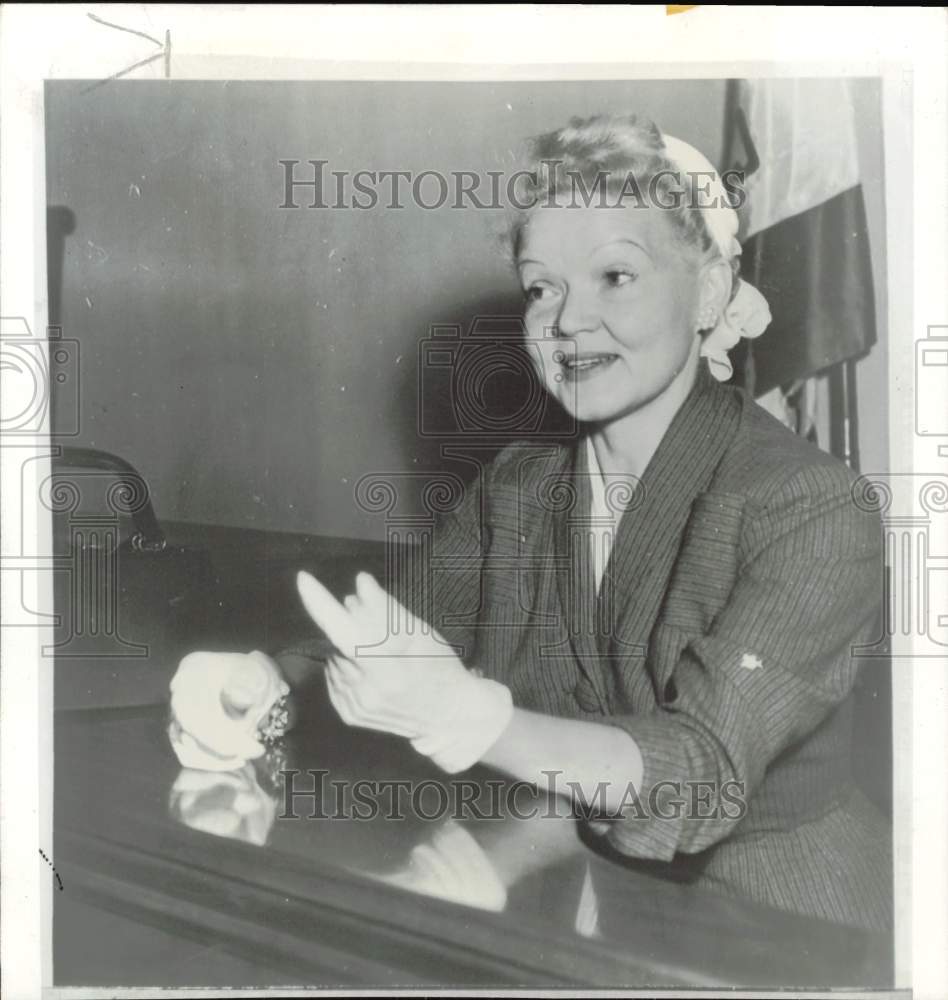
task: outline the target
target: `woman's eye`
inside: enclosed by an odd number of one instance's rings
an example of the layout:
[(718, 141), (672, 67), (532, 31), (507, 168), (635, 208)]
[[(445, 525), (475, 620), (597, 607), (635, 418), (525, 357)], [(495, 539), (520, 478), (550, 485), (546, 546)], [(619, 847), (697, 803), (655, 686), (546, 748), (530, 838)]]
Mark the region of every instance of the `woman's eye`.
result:
[(613, 269), (605, 272), (606, 283), (611, 287), (622, 287), (636, 280), (637, 276), (634, 272), (622, 269)]
[(524, 296), (527, 302), (533, 302), (549, 298), (553, 295), (553, 290), (550, 286), (541, 284), (535, 284), (528, 287), (524, 290)]

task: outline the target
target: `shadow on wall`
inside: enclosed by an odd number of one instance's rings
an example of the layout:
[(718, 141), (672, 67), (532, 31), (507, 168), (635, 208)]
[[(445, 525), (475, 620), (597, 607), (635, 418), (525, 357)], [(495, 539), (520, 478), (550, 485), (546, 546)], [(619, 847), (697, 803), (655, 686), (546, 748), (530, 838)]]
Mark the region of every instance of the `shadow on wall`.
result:
[[(537, 374), (533, 345), (526, 338), (522, 315), (523, 303), (519, 295), (504, 294), (484, 297), (463, 304), (447, 303), (431, 309), (429, 316), (457, 316), (453, 322), (430, 321), (410, 365), (402, 366), (398, 397), (405, 404), (398, 420), (405, 454), (415, 454), (418, 468), (434, 472), (453, 467), (453, 460), (464, 455), (479, 465), (493, 458), (505, 446), (514, 441), (531, 441), (539, 444), (565, 441), (576, 436), (575, 422), (543, 386)], [(465, 461), (466, 475), (471, 475), (471, 461)]]
[(54, 326), (61, 324), (61, 311), (63, 280), (63, 271), (66, 237), (76, 230), (76, 217), (72, 209), (64, 205), (52, 205), (47, 208), (47, 253), (48, 275), (48, 314), (49, 324)]

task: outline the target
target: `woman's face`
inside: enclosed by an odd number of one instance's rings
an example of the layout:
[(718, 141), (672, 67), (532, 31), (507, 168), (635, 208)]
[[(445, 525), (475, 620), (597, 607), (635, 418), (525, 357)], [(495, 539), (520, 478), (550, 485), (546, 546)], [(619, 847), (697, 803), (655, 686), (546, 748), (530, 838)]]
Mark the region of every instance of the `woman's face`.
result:
[(683, 370), (697, 339), (698, 273), (695, 264), (687, 259), (676, 240), (671, 224), (660, 207), (545, 206), (534, 209), (524, 232), (518, 260), (519, 275), (526, 299), (525, 320), (530, 352), (547, 389), (577, 420), (607, 422), (638, 409), (660, 395)]

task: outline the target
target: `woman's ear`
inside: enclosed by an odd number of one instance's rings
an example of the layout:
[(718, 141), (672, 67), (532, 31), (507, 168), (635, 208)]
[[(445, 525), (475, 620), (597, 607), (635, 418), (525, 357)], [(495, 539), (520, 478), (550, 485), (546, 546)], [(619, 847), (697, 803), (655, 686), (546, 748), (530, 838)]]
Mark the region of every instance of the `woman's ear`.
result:
[(699, 331), (714, 328), (730, 301), (733, 278), (733, 273), (730, 263), (721, 259), (704, 264), (699, 275), (700, 285), (697, 306), (696, 326)]

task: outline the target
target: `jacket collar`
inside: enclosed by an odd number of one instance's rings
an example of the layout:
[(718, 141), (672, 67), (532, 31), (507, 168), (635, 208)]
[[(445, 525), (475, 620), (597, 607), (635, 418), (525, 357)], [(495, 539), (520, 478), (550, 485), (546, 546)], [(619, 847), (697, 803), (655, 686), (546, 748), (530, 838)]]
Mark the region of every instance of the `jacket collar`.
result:
[(716, 470), (735, 435), (741, 419), (742, 399), (734, 390), (717, 382), (703, 362), (698, 370), (693, 387), (671, 421), (621, 518), (598, 596), (587, 547), (583, 545), (583, 518), (588, 516), (591, 495), (586, 471), (585, 438), (573, 452), (572, 478), (577, 500), (571, 509), (557, 516), (554, 531), (556, 553), (562, 566), (570, 565), (570, 571), (557, 573), (561, 604), (574, 651), (606, 710), (605, 671), (594, 662), (608, 657), (619, 623), (623, 637), (646, 637), (655, 619), (692, 505), (697, 497), (709, 489)]

